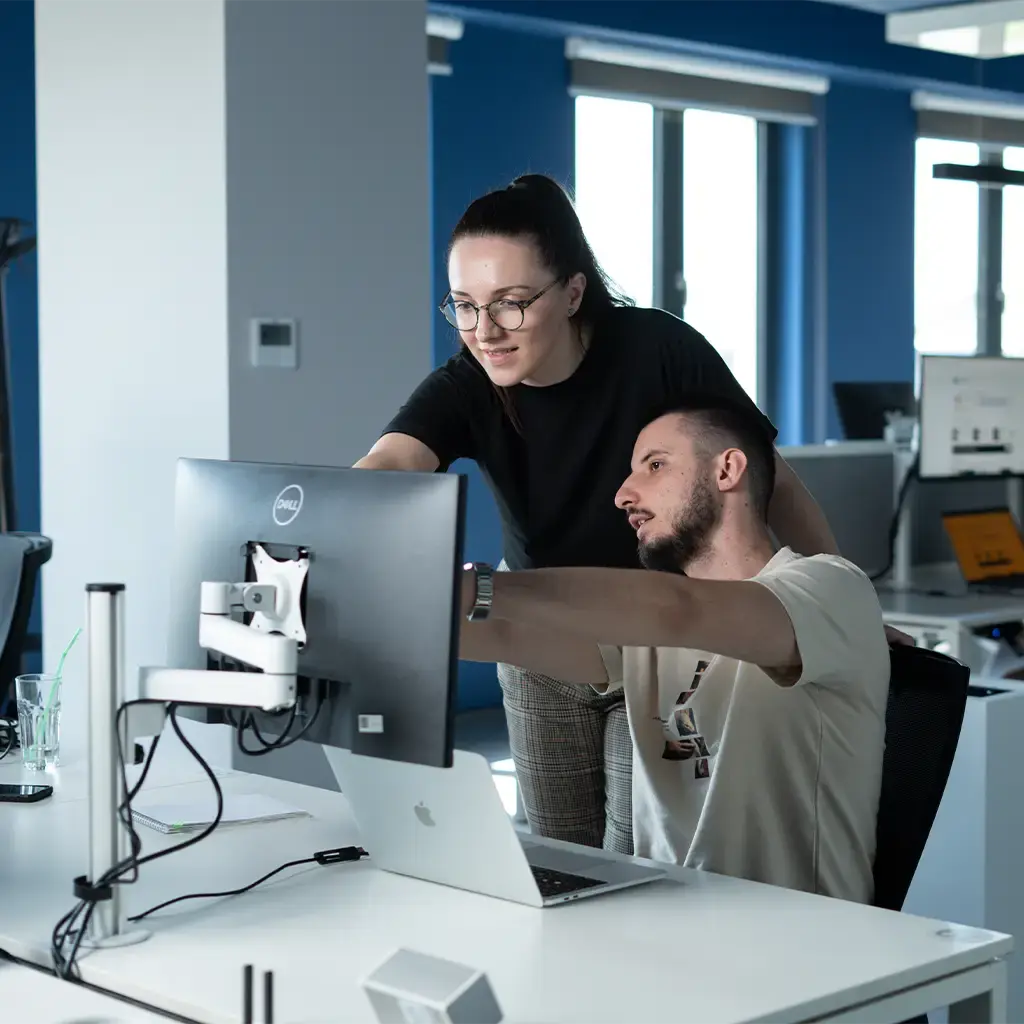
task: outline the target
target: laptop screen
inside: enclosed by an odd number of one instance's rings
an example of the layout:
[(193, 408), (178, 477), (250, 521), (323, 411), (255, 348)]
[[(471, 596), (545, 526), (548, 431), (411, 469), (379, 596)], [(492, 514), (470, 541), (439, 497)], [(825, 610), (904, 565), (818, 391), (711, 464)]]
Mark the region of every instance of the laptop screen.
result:
[(1024, 574), (1024, 544), (1016, 523), (1008, 508), (982, 511), (944, 514), (943, 522), (964, 578), (968, 583), (983, 582), (999, 577)]

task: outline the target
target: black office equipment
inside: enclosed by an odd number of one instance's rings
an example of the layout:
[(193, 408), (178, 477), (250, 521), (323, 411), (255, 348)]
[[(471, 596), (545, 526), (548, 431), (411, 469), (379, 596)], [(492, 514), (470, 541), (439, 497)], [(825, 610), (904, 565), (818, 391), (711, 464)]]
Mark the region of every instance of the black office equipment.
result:
[(0, 217), (0, 531), (5, 533), (16, 529), (16, 506), (14, 486), (12, 428), (9, 369), (9, 341), (7, 329), (6, 293), (5, 282), (8, 269), (17, 259), (36, 248), (36, 237), (25, 237), (29, 223), (13, 217)]
[(863, 440), (882, 439), (887, 421), (886, 413), (897, 413), (906, 417), (914, 417), (916, 407), (913, 382), (833, 382), (833, 393), (846, 440)]
[(928, 649), (904, 645), (890, 647), (891, 671), (886, 720), (886, 736), (880, 801), (877, 819), (877, 842), (874, 869), (875, 905), (890, 910), (901, 910), (939, 808), (957, 748), (968, 696), (969, 669), (950, 657)]
[(6, 537), (16, 539), (23, 545), (21, 573), (14, 605), (6, 637), (0, 636), (0, 717), (6, 712), (13, 715), (13, 690), (15, 677), (23, 671), (23, 658), (26, 652), (40, 650), (40, 636), (28, 634), (29, 622), (37, 588), (40, 569), (52, 556), (52, 541), (44, 535), (31, 533), (9, 533)]
[[(298, 655), (300, 713), (294, 723), (304, 740), (344, 748), (365, 755), (442, 767), (451, 767), (457, 671), (466, 480), (460, 475), (378, 471), (183, 459), (178, 464), (168, 665), (178, 668), (222, 667), (197, 645), (201, 583), (249, 580), (255, 544), (272, 558), (275, 568), (301, 579), (301, 624), (304, 636)], [(244, 711), (262, 736), (284, 735), (290, 716)], [(194, 708), (186, 713), (205, 721), (230, 721), (231, 710)]]
[[(969, 688), (970, 669), (953, 659), (932, 650), (905, 645), (890, 646), (891, 673), (886, 718), (886, 741), (877, 825), (874, 871), (874, 905), (888, 910), (901, 911), (925, 847), (944, 792), (958, 744)], [(926, 1014), (911, 1019), (903, 1024), (930, 1024)]]

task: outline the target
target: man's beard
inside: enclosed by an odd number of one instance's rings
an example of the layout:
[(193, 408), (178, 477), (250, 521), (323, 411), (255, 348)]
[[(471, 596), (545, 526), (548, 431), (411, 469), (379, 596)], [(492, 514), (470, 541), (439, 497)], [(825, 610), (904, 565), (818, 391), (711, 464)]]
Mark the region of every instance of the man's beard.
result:
[(640, 542), (638, 549), (640, 561), (644, 567), (652, 570), (685, 574), (686, 567), (706, 552), (713, 532), (718, 525), (721, 514), (720, 506), (716, 501), (707, 476), (702, 476), (694, 485), (688, 502), (676, 517), (671, 534), (646, 543)]

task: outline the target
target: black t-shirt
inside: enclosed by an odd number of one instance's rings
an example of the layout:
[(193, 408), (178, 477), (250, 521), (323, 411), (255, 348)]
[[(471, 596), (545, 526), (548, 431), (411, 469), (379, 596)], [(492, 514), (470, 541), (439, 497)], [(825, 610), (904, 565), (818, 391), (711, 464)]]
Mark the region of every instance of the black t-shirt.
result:
[(751, 406), (775, 440), (776, 430), (737, 382), (718, 353), (699, 332), (669, 313), (655, 309), (620, 307), (594, 329), (590, 347), (576, 371), (562, 383), (544, 387), (518, 385), (507, 390), (520, 423), (517, 431), (483, 368), (465, 347), (424, 380), (383, 432), (410, 434), (436, 454), (442, 471), (458, 458), (475, 459), (495, 496), (503, 524), (505, 558), (510, 568), (587, 565), (638, 568), (636, 538), (613, 498), (629, 474), (632, 451), (640, 430), (689, 394), (704, 393)]

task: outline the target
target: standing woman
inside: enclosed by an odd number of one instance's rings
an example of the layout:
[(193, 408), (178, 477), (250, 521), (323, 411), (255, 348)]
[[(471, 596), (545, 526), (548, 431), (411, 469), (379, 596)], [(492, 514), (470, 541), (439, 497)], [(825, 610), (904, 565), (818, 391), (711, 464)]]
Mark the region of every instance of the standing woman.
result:
[[(540, 175), (527, 175), (472, 202), (453, 231), (448, 248), (449, 292), (440, 308), (461, 339), (461, 350), (422, 382), (357, 467), (442, 472), (459, 457), (476, 460), (494, 495), (504, 527), (504, 568), (517, 570), (550, 566), (639, 567), (635, 536), (613, 498), (629, 472), (633, 444), (642, 427), (694, 391), (753, 405), (712, 345), (698, 332), (668, 312), (636, 307), (614, 290), (590, 248), (570, 199), (557, 182)], [(498, 665), (513, 757), (529, 824), (540, 835), (632, 853), (631, 746), (621, 694), (601, 695), (508, 665)], [(779, 541), (804, 554), (838, 551), (824, 516), (785, 461), (777, 456), (777, 482), (768, 520)], [(762, 415), (764, 427), (774, 441), (776, 428)]]

